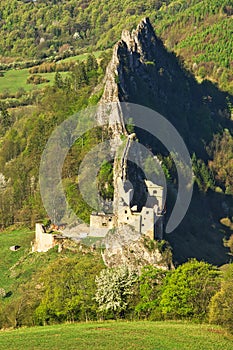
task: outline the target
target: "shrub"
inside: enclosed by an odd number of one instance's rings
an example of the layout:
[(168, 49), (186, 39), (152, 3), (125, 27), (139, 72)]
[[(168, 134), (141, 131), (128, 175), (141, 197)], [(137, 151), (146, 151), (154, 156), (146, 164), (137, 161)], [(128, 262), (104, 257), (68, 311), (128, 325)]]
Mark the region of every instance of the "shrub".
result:
[(210, 303), (209, 316), (209, 321), (212, 323), (216, 323), (225, 327), (233, 334), (233, 310), (232, 306), (233, 294), (233, 264), (230, 264), (224, 274), (221, 284), (221, 288), (212, 298)]
[(50, 81), (48, 79), (43, 77), (40, 75), (30, 75), (27, 79), (27, 84), (32, 84), (36, 85), (48, 82)]
[(215, 294), (219, 286), (219, 278), (218, 280), (219, 273), (218, 269), (208, 263), (202, 262), (198, 262), (197, 260), (193, 259), (177, 268), (174, 272), (166, 278), (161, 298), (160, 306), (161, 306), (163, 315), (167, 318), (181, 319), (186, 318), (192, 319), (205, 320), (207, 316), (207, 311), (211, 297)]

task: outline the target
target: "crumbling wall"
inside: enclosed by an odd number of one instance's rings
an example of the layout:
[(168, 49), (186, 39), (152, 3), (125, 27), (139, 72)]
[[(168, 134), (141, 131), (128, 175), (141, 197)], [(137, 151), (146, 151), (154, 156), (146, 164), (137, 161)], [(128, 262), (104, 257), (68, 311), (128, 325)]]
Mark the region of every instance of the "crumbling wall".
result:
[(90, 217), (90, 236), (99, 237), (105, 237), (107, 233), (109, 230), (114, 228), (116, 224), (116, 219), (114, 215), (103, 214), (95, 213), (97, 214), (92, 214)]
[(32, 248), (33, 252), (46, 252), (50, 249), (54, 247), (56, 244), (55, 239), (53, 235), (49, 233), (46, 233), (45, 227), (42, 224), (38, 223), (36, 225), (36, 230), (35, 241)]

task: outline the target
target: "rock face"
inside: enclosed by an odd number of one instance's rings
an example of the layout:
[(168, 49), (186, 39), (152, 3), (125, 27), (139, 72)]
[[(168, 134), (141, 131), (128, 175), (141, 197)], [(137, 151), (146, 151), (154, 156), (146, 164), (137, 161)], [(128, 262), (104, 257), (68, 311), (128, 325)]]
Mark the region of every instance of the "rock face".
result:
[(118, 41), (113, 50), (113, 55), (111, 61), (107, 67), (105, 79), (105, 86), (102, 98), (101, 103), (115, 102), (127, 100), (128, 83), (125, 80), (124, 70), (126, 66), (130, 71), (140, 71), (140, 68), (145, 62), (154, 60), (156, 55), (156, 47), (161, 44), (156, 37), (153, 29), (148, 18), (144, 18), (138, 26), (137, 29), (132, 31), (131, 33), (125, 29), (122, 33), (121, 41)]
[(134, 269), (136, 268), (140, 271), (141, 268), (146, 265), (152, 265), (158, 268), (166, 270), (173, 268), (172, 259), (172, 255), (169, 247), (165, 248), (163, 252), (158, 249), (159, 243), (158, 242), (149, 240), (147, 237), (139, 235), (133, 228), (128, 225), (120, 225), (114, 232), (110, 231), (108, 235), (106, 236), (104, 241), (106, 248), (102, 254), (103, 259), (105, 263), (109, 268), (114, 267), (122, 265), (126, 265)]
[[(121, 40), (114, 46), (112, 58), (106, 70), (106, 73), (104, 81), (104, 91), (100, 103), (100, 107), (102, 104), (102, 109), (98, 116), (98, 120), (102, 123), (109, 124), (110, 126), (118, 124), (118, 130), (120, 134), (125, 134), (125, 127), (120, 106), (116, 103), (121, 102), (128, 101), (130, 91), (128, 86), (132, 85), (135, 89), (137, 84), (131, 75), (130, 84), (125, 73), (127, 71), (136, 72), (144, 77), (145, 74), (143, 66), (149, 61), (155, 59), (157, 46), (162, 45), (156, 36), (148, 18), (144, 18), (138, 26), (137, 29), (132, 31), (132, 33), (126, 30), (123, 31)], [(112, 103), (115, 102), (118, 107), (116, 111), (110, 115), (109, 113), (104, 112), (104, 105), (108, 103)]]
[(147, 67), (156, 65), (157, 70), (166, 68), (168, 64), (166, 56), (166, 52), (161, 41), (156, 36), (152, 26), (148, 18), (144, 18), (140, 23), (137, 28), (131, 32), (124, 30), (120, 41), (118, 41), (114, 48), (112, 59), (107, 68), (105, 82), (105, 87), (101, 102), (105, 103), (107, 102), (128, 101), (131, 99), (131, 88), (140, 89), (134, 75), (138, 75), (142, 80), (146, 80), (149, 85), (153, 85), (154, 88), (158, 89), (156, 76), (150, 76), (150, 71), (149, 73)]

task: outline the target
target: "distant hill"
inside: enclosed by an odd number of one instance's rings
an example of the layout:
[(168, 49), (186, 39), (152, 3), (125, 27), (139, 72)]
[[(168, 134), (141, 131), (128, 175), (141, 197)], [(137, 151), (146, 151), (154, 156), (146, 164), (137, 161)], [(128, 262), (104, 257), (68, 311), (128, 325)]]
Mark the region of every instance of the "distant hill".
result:
[(132, 29), (142, 17), (149, 16), (157, 34), (161, 37), (169, 50), (173, 50), (184, 59), (185, 65), (201, 78), (210, 78), (225, 90), (233, 92), (232, 58), (233, 48), (233, 23), (232, 19), (233, 11), (232, 3), (226, 0), (207, 0), (203, 1), (197, 0), (169, 0), (163, 1), (159, 0), (139, 1), (107, 1), (68, 0), (64, 1), (46, 0), (27, 1), (19, 0), (2, 0), (0, 4), (0, 54), (4, 62), (8, 56), (15, 59), (30, 58), (43, 58), (56, 55), (62, 52), (76, 53), (85, 50), (91, 51), (95, 49), (103, 50), (112, 46), (118, 40), (123, 29)]

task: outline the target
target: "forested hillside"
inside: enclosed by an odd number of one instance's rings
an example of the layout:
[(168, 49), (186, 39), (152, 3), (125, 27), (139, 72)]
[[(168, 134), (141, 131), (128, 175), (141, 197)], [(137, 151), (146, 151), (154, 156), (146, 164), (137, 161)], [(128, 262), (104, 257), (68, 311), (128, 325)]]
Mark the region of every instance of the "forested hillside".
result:
[(111, 47), (120, 37), (123, 28), (131, 29), (136, 26), (142, 17), (149, 16), (157, 34), (162, 38), (169, 50), (173, 50), (183, 58), (186, 65), (202, 79), (207, 77), (218, 83), (224, 90), (233, 91), (232, 61), (233, 43), (232, 37), (233, 31), (233, 5), (231, 1), (223, 0), (204, 1), (196, 0), (168, 0), (164, 1), (156, 0), (140, 1), (105, 1), (69, 0), (65, 1), (45, 0), (28, 1), (18, 0), (2, 0), (0, 4), (0, 54), (3, 62), (9, 63), (16, 60), (29, 59), (41, 59), (66, 53), (72, 54), (85, 50), (92, 51), (98, 49), (103, 50)]

